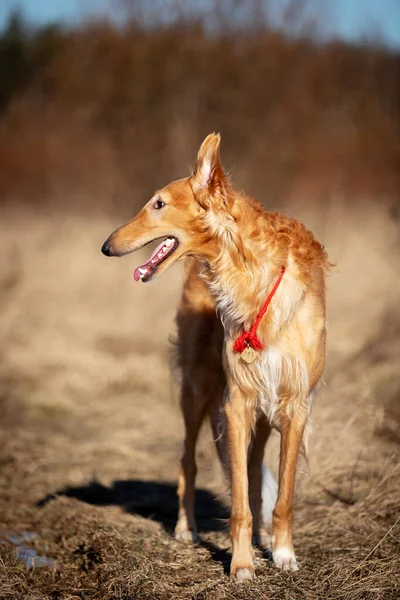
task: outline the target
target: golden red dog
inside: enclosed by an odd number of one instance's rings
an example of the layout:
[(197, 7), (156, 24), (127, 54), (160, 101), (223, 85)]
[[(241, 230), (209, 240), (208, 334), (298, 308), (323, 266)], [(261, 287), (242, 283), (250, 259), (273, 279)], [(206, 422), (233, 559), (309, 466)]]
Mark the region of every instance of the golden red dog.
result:
[[(134, 251), (156, 239), (163, 240), (147, 262), (135, 270), (135, 279), (145, 282), (161, 274), (176, 261), (186, 257), (185, 285), (177, 319), (179, 342), (179, 364), (182, 370), (181, 402), (186, 432), (179, 482), (179, 515), (175, 533), (178, 539), (193, 540), (196, 535), (194, 511), (195, 477), (195, 445), (202, 422), (206, 416), (210, 417), (220, 458), (230, 477), (232, 497), (231, 530), (232, 548), (231, 578), (240, 582), (254, 577), (253, 542), (262, 543), (268, 521), (273, 521), (272, 549), (275, 566), (293, 571), (298, 569), (292, 541), (292, 508), (296, 467), (299, 453), (306, 441), (312, 393), (323, 371), (325, 358), (325, 274), (329, 264), (323, 247), (303, 225), (278, 213), (266, 212), (261, 203), (233, 190), (220, 162), (218, 134), (209, 134), (200, 148), (194, 173), (189, 177), (171, 183), (155, 194), (134, 219), (114, 232), (103, 245), (102, 252), (109, 256), (120, 256)], [(264, 449), (272, 427), (280, 430), (281, 440), (278, 493), (273, 514), (271, 502), (275, 502), (275, 484), (269, 471), (262, 468)], [(239, 350), (250, 346), (248, 363)]]

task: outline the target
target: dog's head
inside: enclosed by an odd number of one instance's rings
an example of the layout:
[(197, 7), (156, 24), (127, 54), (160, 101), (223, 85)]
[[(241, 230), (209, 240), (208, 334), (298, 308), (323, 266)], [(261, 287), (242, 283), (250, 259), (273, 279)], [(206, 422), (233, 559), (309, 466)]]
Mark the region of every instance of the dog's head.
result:
[(214, 133), (207, 136), (200, 148), (193, 174), (189, 177), (175, 181), (158, 191), (154, 195), (133, 219), (112, 233), (103, 245), (102, 252), (108, 256), (121, 256), (135, 251), (155, 240), (161, 241), (147, 262), (135, 269), (134, 280), (146, 282), (159, 275), (175, 262), (187, 256), (193, 256), (201, 260), (210, 260), (216, 255), (215, 228), (219, 221), (214, 218), (216, 214), (229, 215), (227, 211), (231, 201), (230, 186), (221, 164), (219, 155), (220, 135)]

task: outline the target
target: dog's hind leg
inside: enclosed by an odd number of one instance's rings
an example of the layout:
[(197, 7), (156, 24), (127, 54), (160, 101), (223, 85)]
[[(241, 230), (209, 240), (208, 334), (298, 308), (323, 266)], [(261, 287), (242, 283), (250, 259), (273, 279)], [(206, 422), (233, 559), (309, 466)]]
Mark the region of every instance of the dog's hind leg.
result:
[(175, 538), (186, 541), (195, 541), (197, 537), (197, 531), (194, 513), (195, 487), (196, 468), (195, 455), (196, 444), (202, 423), (206, 414), (207, 404), (207, 397), (202, 396), (194, 391), (192, 383), (183, 381), (181, 395), (181, 406), (184, 419), (185, 431), (184, 448), (181, 460), (181, 464), (178, 487), (179, 509), (178, 518), (175, 530)]
[(178, 489), (179, 503), (179, 514), (174, 537), (185, 540), (192, 540), (196, 538), (196, 527), (194, 513), (195, 481), (196, 472), (195, 455), (195, 448), (200, 429), (205, 416), (212, 413), (215, 406), (221, 405), (225, 383), (225, 378), (222, 363), (223, 330), (222, 325), (216, 314), (215, 304), (203, 279), (198, 276), (204, 266), (190, 258), (186, 263), (186, 280), (181, 304), (177, 316), (178, 334), (177, 361), (182, 373), (181, 406), (184, 419), (185, 431), (184, 451), (182, 455)]
[[(253, 544), (264, 547), (268, 545), (270, 540), (264, 526), (272, 525), (272, 510), (276, 500), (276, 496), (273, 489), (276, 485), (271, 473), (263, 465), (263, 461), (265, 445), (271, 432), (271, 426), (265, 417), (260, 417), (257, 422), (255, 431), (250, 448), (250, 453), (248, 465), (249, 495), (250, 506), (253, 519)], [(264, 519), (262, 514), (269, 514), (268, 519)], [(268, 503), (268, 506), (263, 507), (263, 503)]]

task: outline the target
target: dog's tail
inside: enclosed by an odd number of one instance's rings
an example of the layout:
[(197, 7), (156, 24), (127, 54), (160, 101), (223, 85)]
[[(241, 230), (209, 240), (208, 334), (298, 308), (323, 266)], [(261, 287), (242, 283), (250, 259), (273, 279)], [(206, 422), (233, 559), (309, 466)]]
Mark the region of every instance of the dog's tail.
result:
[(272, 473), (266, 465), (262, 464), (262, 512), (263, 520), (264, 524), (268, 524), (272, 523), (273, 510), (275, 506), (277, 498), (278, 490), (278, 486), (276, 481)]

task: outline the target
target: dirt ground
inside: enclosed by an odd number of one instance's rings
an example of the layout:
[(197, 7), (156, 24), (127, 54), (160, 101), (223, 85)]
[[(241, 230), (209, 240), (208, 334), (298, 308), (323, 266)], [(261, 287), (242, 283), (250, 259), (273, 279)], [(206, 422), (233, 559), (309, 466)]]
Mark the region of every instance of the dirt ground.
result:
[[(325, 377), (315, 400), (309, 465), (303, 465), (299, 477), (295, 510), (295, 547), (302, 569), (293, 575), (276, 571), (267, 555), (257, 554), (255, 582), (238, 585), (229, 583), (230, 544), (226, 526), (228, 504), (225, 485), (207, 427), (199, 444), (197, 513), (201, 539), (193, 546), (175, 541), (171, 535), (177, 511), (176, 484), (183, 429), (178, 409), (178, 387), (169, 373), (170, 335), (174, 333), (174, 315), (181, 288), (181, 267), (175, 267), (151, 285), (133, 283), (132, 268), (141, 262), (138, 256), (115, 261), (100, 255), (100, 246), (119, 220), (8, 211), (0, 222), (0, 248), (3, 260), (0, 269), (1, 306), (0, 317), (0, 599), (5, 600), (99, 600), (232, 599), (391, 599), (400, 598), (400, 332), (399, 225), (380, 202), (367, 203), (350, 214), (347, 204), (336, 198), (334, 211), (321, 221), (300, 204), (293, 212), (318, 233), (337, 265), (329, 278), (328, 363)], [(273, 436), (265, 459), (276, 474), (278, 435)], [(25, 563), (28, 550), (36, 566), (29, 568)]]

